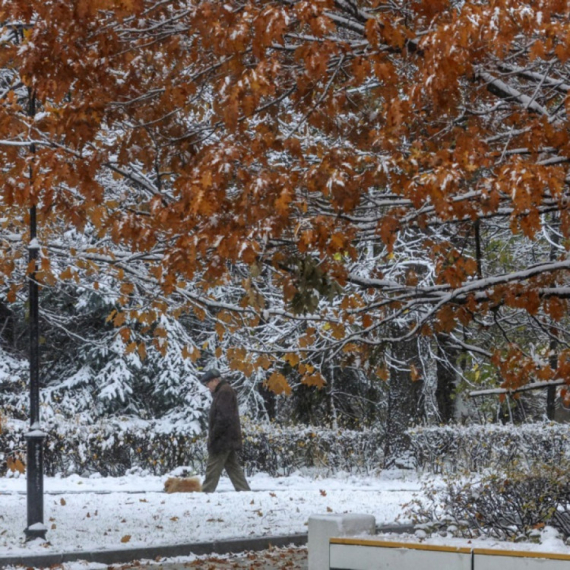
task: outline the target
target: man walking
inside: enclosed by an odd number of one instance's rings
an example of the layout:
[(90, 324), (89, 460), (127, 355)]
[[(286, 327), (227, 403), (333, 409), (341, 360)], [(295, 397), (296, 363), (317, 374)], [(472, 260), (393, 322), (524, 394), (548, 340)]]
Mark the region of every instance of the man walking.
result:
[(225, 469), (236, 491), (250, 491), (249, 486), (239, 462), (238, 453), (242, 447), (242, 437), (236, 393), (229, 384), (221, 378), (220, 372), (216, 368), (206, 371), (199, 380), (212, 392), (213, 399), (209, 415), (208, 448), (209, 455), (206, 470), (206, 475), (202, 487), (203, 492), (214, 492), (218, 484), (221, 473)]

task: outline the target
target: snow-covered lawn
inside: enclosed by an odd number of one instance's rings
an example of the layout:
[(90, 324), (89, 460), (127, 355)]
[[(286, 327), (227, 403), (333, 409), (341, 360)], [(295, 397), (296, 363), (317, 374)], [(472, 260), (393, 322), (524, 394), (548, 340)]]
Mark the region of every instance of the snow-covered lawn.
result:
[[(375, 476), (337, 475), (333, 477), (311, 477), (298, 473), (287, 477), (273, 478), (261, 473), (249, 479), (253, 492), (235, 493), (227, 477), (222, 479), (216, 493), (167, 494), (162, 491), (167, 476), (129, 476), (114, 478), (72, 476), (65, 478), (46, 478), (44, 507), (48, 544), (37, 541), (27, 544), (23, 541), (26, 522), (26, 477), (0, 478), (0, 557), (74, 551), (86, 551), (167, 545), (269, 535), (281, 535), (307, 532), (307, 520), (311, 514), (333, 513), (365, 513), (374, 515), (378, 525), (396, 521), (407, 522), (403, 505), (421, 493), (421, 481), (413, 471), (388, 471)], [(379, 538), (401, 541), (420, 539), (432, 544), (554, 552), (570, 554), (570, 549), (552, 528), (545, 527), (539, 544), (503, 543), (489, 539), (457, 539), (437, 535), (423, 539), (420, 535), (392, 535)], [(63, 564), (65, 570), (106, 568), (106, 565), (81, 563)], [(189, 557), (183, 560), (198, 563), (201, 558)]]
[(374, 515), (378, 524), (393, 522), (402, 512), (402, 507), (421, 486), (414, 472), (391, 472), (376, 476), (354, 476), (346, 474), (328, 478), (314, 478), (297, 473), (288, 477), (274, 478), (260, 474), (249, 479), (252, 492), (236, 493), (227, 478), (222, 478), (216, 493), (165, 494), (162, 488), (167, 477), (133, 475), (117, 478), (89, 477), (45, 478), (44, 521), (48, 528), (49, 546), (23, 543), (23, 531), (26, 526), (26, 481), (24, 476), (17, 478), (0, 478), (0, 557), (37, 553), (107, 549), (198, 542), (243, 537), (300, 533), (307, 531), (307, 522), (310, 515), (320, 513), (365, 513)]

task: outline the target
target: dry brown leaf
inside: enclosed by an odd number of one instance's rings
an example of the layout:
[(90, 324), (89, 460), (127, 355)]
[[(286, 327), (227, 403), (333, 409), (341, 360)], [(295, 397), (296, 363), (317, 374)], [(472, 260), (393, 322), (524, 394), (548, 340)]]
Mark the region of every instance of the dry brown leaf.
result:
[(7, 461), (7, 466), (10, 471), (15, 472), (24, 473), (25, 471), (25, 467), (21, 460), (18, 458), (8, 458)]

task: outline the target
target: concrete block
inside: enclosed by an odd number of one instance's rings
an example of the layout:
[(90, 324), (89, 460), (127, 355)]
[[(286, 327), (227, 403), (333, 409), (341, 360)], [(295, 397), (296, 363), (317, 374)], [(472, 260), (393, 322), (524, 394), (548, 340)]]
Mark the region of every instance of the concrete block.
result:
[(344, 537), (364, 535), (373, 535), (375, 532), (376, 524), (374, 516), (365, 514), (323, 514), (309, 516), (308, 529), (308, 570), (329, 570), (329, 539), (333, 537)]

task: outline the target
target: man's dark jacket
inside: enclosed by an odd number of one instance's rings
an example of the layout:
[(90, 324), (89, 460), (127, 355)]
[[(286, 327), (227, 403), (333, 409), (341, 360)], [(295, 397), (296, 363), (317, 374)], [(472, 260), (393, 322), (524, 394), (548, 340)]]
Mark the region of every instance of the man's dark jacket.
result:
[(242, 438), (237, 399), (235, 392), (229, 384), (222, 379), (213, 393), (213, 400), (210, 411), (209, 418), (209, 426), (208, 451), (213, 454), (217, 454), (229, 451), (239, 451), (242, 447)]

